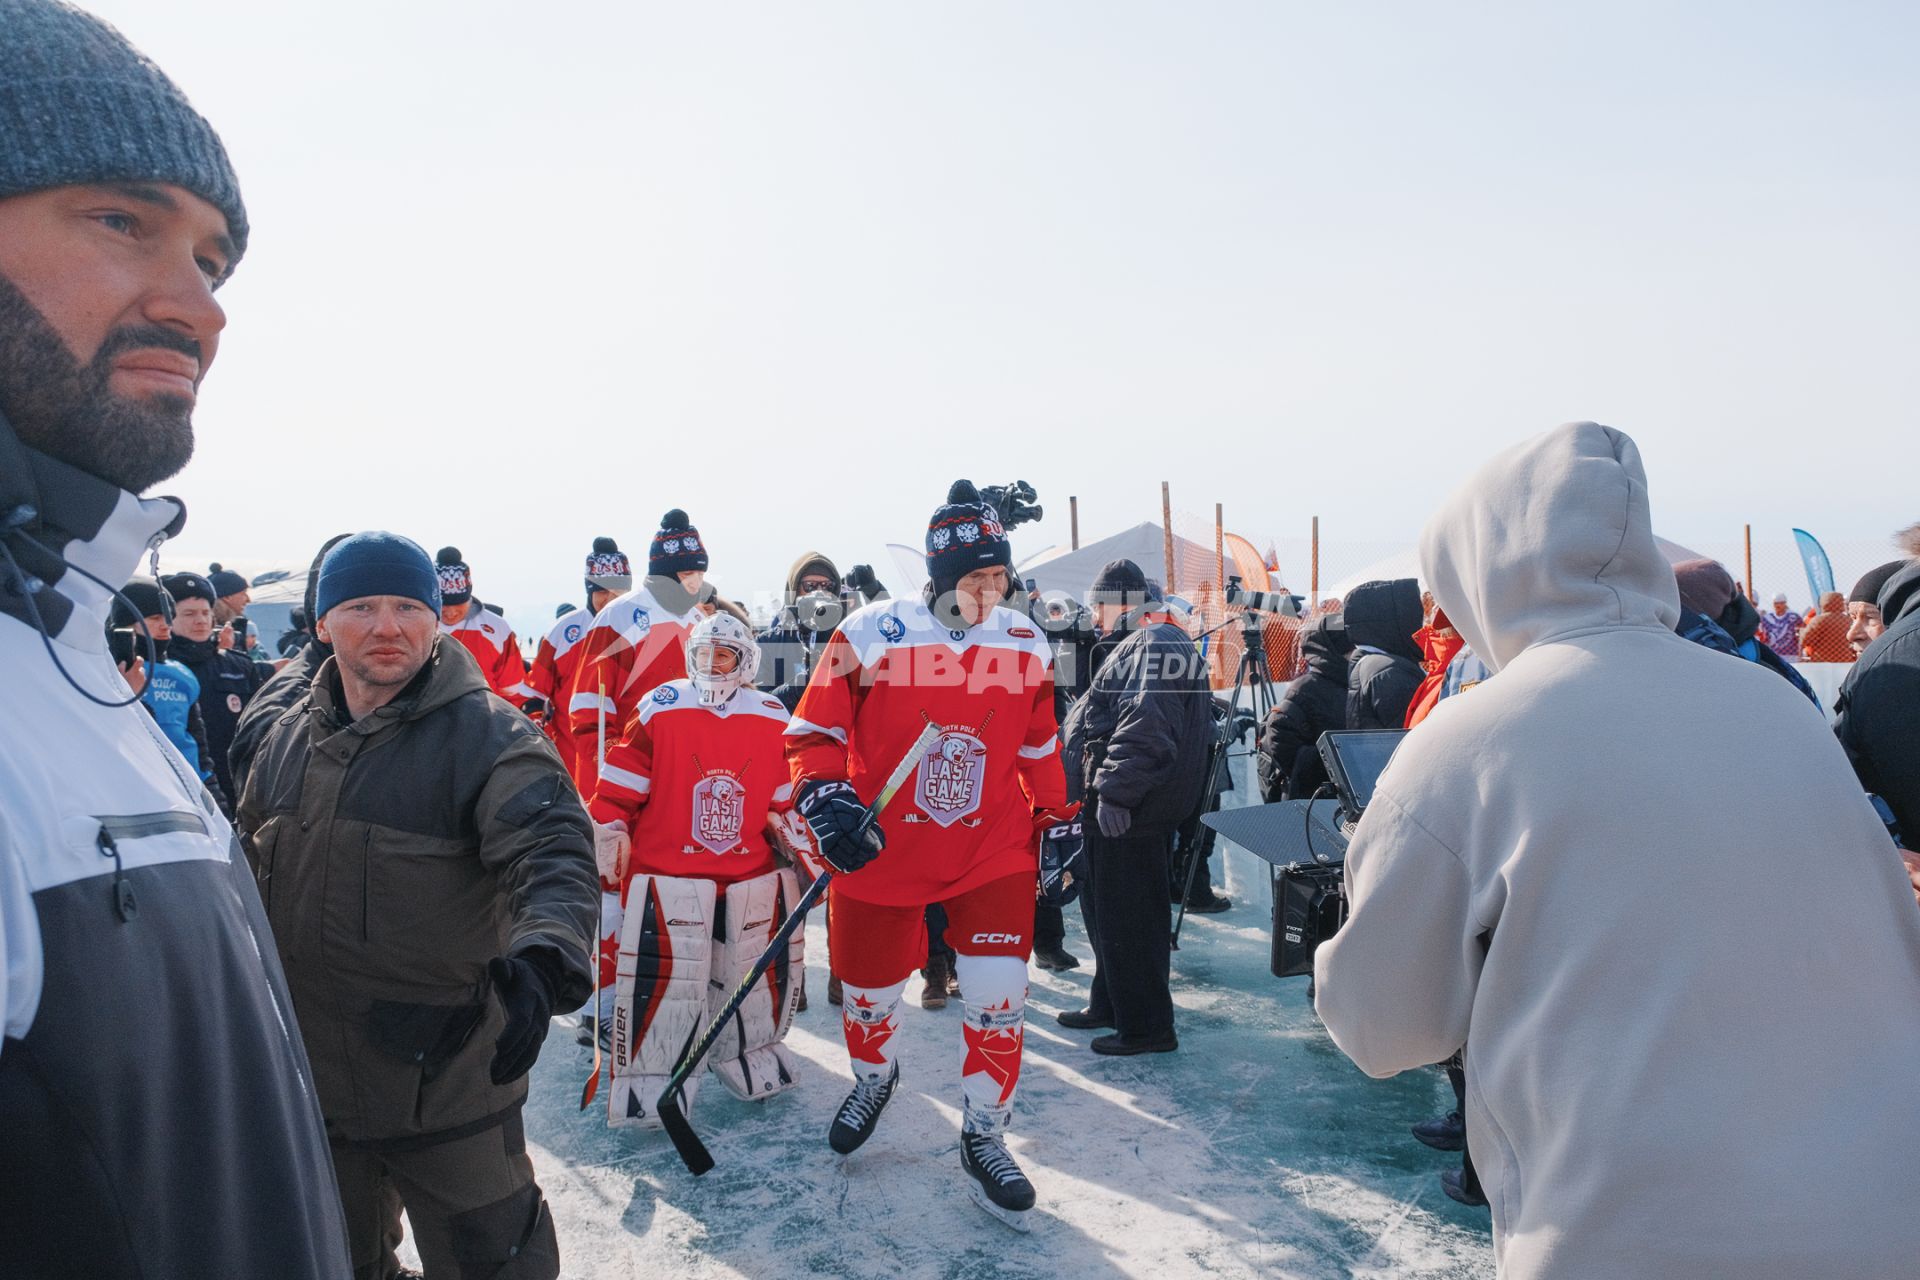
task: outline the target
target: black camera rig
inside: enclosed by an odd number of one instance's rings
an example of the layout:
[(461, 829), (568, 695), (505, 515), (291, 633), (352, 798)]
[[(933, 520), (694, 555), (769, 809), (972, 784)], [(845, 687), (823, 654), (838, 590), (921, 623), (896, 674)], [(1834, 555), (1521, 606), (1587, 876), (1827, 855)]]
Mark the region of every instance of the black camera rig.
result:
[(1043, 519), (1043, 507), (1038, 503), (1036, 489), (1026, 481), (1015, 480), (1005, 485), (976, 487), (982, 499), (993, 507), (1003, 527), (1007, 529)]

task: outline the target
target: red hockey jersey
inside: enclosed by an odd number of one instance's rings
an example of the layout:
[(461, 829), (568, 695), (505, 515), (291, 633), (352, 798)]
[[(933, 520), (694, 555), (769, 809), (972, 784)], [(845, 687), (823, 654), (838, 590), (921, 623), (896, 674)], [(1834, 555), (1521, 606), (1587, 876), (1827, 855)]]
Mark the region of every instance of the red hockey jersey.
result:
[(594, 617), (588, 609), (580, 606), (561, 616), (541, 642), (526, 681), (533, 694), (547, 704), (549, 711), (543, 727), (559, 752), (570, 774), (577, 777), (575, 758), (577, 743), (565, 703), (573, 674), (583, 652), (583, 642)]
[(500, 614), (473, 605), (461, 622), (451, 625), (441, 622), (439, 631), (454, 637), (471, 652), (480, 666), (490, 689), (518, 706), (534, 695), (526, 683), (527, 667), (512, 628)]
[(792, 788), (787, 776), (784, 731), (789, 717), (780, 701), (752, 688), (740, 689), (721, 707), (702, 707), (692, 681), (680, 679), (656, 687), (642, 702), (618, 743), (610, 746), (589, 810), (596, 822), (626, 821), (633, 837), (629, 872), (712, 879), (724, 885), (766, 873), (775, 865), (764, 830), (769, 814), (791, 808)]
[(593, 793), (595, 743), (600, 712), (605, 709), (609, 745), (621, 735), (642, 699), (657, 686), (686, 676), (684, 645), (690, 630), (703, 616), (696, 607), (678, 615), (669, 613), (643, 584), (615, 598), (597, 614), (582, 643), (583, 651), (568, 692), (567, 709), (574, 735), (580, 742), (576, 780), (583, 796)]
[(913, 905), (934, 902), (1017, 872), (1036, 873), (1035, 811), (1066, 805), (1066, 791), (1057, 743), (1050, 648), (1030, 618), (998, 607), (978, 627), (950, 631), (919, 600), (878, 601), (850, 615), (832, 635), (787, 728), (787, 759), (796, 786), (809, 779), (849, 780), (862, 800), (871, 802), (891, 769), (929, 722), (942, 731), (880, 821), (887, 840), (885, 850), (862, 870), (836, 878), (835, 891), (881, 905)]

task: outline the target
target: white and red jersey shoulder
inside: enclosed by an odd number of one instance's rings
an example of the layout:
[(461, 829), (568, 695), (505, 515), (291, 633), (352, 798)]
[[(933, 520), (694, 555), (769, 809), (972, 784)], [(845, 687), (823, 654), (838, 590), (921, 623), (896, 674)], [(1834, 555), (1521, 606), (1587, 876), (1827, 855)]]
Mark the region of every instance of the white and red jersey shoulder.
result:
[(475, 607), (457, 624), (440, 623), (440, 631), (453, 637), (471, 652), (480, 666), (489, 686), (494, 692), (521, 706), (536, 693), (527, 683), (527, 666), (512, 628), (502, 616), (491, 610)]
[(692, 681), (683, 679), (656, 686), (641, 703), (620, 741), (609, 748), (589, 810), (597, 822), (626, 821), (632, 833), (631, 870), (678, 876), (698, 876), (729, 882), (762, 874), (773, 866), (765, 829), (769, 815), (791, 808), (792, 792), (785, 765), (786, 710), (776, 699), (747, 687), (716, 708), (702, 705)]
[(815, 779), (848, 779), (862, 799), (871, 802), (892, 766), (930, 723), (940, 731), (883, 820), (887, 851), (867, 867), (836, 882), (851, 896), (889, 905), (928, 902), (1034, 867), (1036, 814), (1062, 809), (1067, 803), (1054, 718), (1051, 649), (1032, 620), (1010, 609), (996, 608), (974, 628), (948, 628), (920, 601), (886, 600), (854, 612), (831, 637), (787, 728), (789, 766), (796, 785)]
[(689, 631), (703, 616), (696, 607), (673, 614), (643, 584), (613, 599), (594, 617), (572, 680), (566, 708), (575, 735), (594, 735), (601, 712), (606, 713), (610, 735), (619, 733), (643, 699), (655, 687), (686, 676), (684, 645)]

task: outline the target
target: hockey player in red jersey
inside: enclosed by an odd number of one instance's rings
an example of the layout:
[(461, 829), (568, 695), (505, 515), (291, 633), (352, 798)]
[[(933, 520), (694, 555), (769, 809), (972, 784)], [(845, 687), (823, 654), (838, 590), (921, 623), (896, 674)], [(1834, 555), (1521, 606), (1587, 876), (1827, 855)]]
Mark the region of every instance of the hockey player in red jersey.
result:
[[(782, 703), (752, 686), (759, 653), (750, 629), (730, 613), (717, 613), (696, 623), (685, 647), (689, 676), (652, 689), (603, 763), (591, 808), (603, 878), (621, 883), (617, 958), (602, 954), (600, 986), (612, 991), (610, 1123), (658, 1126), (654, 1105), (684, 1050), (751, 968), (799, 897), (794, 871), (775, 866), (767, 824), (792, 811), (783, 737), (788, 718)], [(764, 1099), (795, 1083), (795, 1062), (781, 1042), (792, 1020), (803, 963), (802, 936), (796, 931), (785, 954), (758, 983), (709, 1054), (708, 1062), (732, 1093), (746, 1100)], [(685, 1087), (690, 1105), (699, 1077)]]
[[(619, 740), (645, 696), (661, 684), (686, 677), (685, 642), (693, 627), (713, 610), (714, 590), (704, 579), (710, 561), (705, 543), (682, 509), (668, 510), (650, 544), (647, 577), (600, 608), (580, 645), (582, 652), (566, 691), (565, 712), (577, 745), (573, 778), (583, 800), (594, 797), (598, 779), (597, 759), (603, 735), (608, 748)], [(618, 949), (619, 883), (602, 877), (602, 955), (610, 956)], [(608, 1042), (612, 992), (602, 988), (597, 1006), (588, 1016), (600, 1020), (602, 1043)], [(583, 1020), (581, 1036), (592, 1034)]]
[(596, 614), (616, 596), (632, 589), (630, 562), (612, 537), (596, 537), (585, 564), (586, 606), (560, 614), (546, 637), (541, 641), (526, 682), (536, 697), (526, 705), (529, 714), (538, 716), (571, 775), (577, 778), (576, 756), (580, 741), (572, 731), (572, 721), (563, 704), (574, 673), (584, 651), (583, 642)]
[[(898, 1083), (894, 1036), (905, 981), (926, 959), (925, 906), (943, 904), (965, 1004), (962, 1161), (972, 1195), (986, 1210), (1022, 1231), (1036, 1194), (1007, 1150), (1004, 1139), (1020, 1067), (1040, 832), (1070, 814), (1057, 744), (1049, 644), (1026, 615), (998, 606), (1012, 591), (1010, 547), (996, 510), (961, 480), (930, 522), (926, 543), (930, 583), (923, 599), (878, 601), (849, 615), (832, 635), (788, 726), (788, 758), (797, 801), (824, 858), (840, 870), (830, 887), (829, 943), (833, 970), (844, 982), (843, 1026), (856, 1082), (828, 1133), (831, 1146), (844, 1155), (865, 1142)], [(941, 731), (877, 831), (861, 842), (851, 835), (890, 767), (930, 723)]]
[(534, 692), (526, 683), (527, 667), (516, 637), (504, 617), (473, 601), (472, 573), (458, 548), (449, 546), (437, 552), (436, 565), (442, 594), (441, 633), (450, 635), (466, 648), (478, 662), (490, 690), (522, 707)]
[(572, 732), (581, 742), (576, 779), (582, 797), (594, 795), (594, 744), (604, 715), (608, 743), (618, 738), (643, 698), (657, 686), (686, 676), (685, 642), (694, 625), (711, 611), (712, 590), (704, 580), (710, 562), (706, 545), (683, 510), (668, 510), (650, 545), (647, 579), (608, 602), (596, 615), (582, 643), (583, 650), (569, 690), (567, 709)]

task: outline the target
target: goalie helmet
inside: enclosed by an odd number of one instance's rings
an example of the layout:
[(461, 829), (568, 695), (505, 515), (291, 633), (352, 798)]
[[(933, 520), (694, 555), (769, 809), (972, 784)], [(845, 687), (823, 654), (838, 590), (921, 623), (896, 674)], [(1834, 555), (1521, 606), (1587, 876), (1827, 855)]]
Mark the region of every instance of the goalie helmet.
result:
[[(703, 706), (716, 707), (725, 703), (740, 689), (752, 684), (758, 669), (759, 648), (747, 626), (730, 613), (720, 611), (702, 619), (690, 632), (686, 645), (686, 667)], [(732, 653), (731, 665), (720, 652), (724, 650)]]

